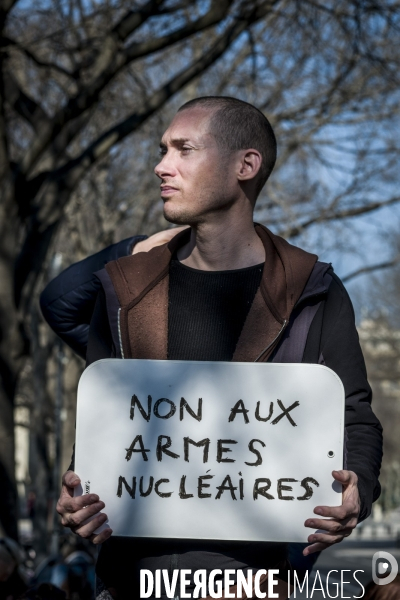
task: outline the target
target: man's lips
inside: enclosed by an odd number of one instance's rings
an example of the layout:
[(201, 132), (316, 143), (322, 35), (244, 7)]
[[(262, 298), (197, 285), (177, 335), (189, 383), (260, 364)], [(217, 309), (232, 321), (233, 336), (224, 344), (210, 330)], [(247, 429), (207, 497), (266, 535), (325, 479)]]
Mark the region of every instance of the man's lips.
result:
[(161, 196), (165, 196), (170, 195), (178, 191), (177, 188), (175, 188), (171, 186), (160, 186), (161, 192)]

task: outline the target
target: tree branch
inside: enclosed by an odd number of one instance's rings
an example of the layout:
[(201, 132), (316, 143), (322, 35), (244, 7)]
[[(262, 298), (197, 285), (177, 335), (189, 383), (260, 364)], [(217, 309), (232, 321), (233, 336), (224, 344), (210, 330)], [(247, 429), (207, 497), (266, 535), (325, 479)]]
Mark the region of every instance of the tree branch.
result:
[(34, 128), (39, 119), (46, 119), (48, 118), (44, 110), (31, 98), (24, 92), (20, 88), (18, 84), (11, 74), (5, 72), (4, 77), (4, 83), (5, 99), (16, 111), (21, 116), (29, 122)]
[[(164, 0), (149, 0), (141, 9), (130, 11), (120, 19), (120, 20), (106, 36), (102, 42), (101, 48), (101, 52), (94, 54), (95, 58), (84, 65), (86, 69), (90, 67), (92, 81), (101, 75), (109, 65), (114, 64), (115, 55), (121, 50), (121, 45), (129, 35), (130, 35), (152, 16), (158, 14), (159, 7), (163, 4)], [(72, 74), (76, 79), (80, 76), (81, 66)]]
[(393, 260), (375, 264), (366, 266), (358, 269), (342, 277), (342, 282), (345, 283), (361, 275), (379, 270), (381, 270), (394, 267), (400, 263), (400, 257)]
[(139, 27), (150, 17), (158, 13), (158, 9), (164, 2), (164, 0), (150, 0), (139, 10), (131, 11), (125, 15), (113, 29), (113, 33), (117, 35), (122, 42)]
[(174, 13), (178, 12), (176, 11), (187, 9), (191, 0), (185, 0), (179, 4), (169, 7), (165, 7), (159, 10), (158, 14), (163, 15)]
[(50, 175), (51, 179), (63, 179), (70, 189), (73, 189), (86, 170), (96, 161), (105, 155), (113, 145), (117, 143), (134, 131), (158, 109), (173, 95), (213, 64), (250, 24), (248, 20), (241, 19), (237, 21), (226, 30), (203, 56), (175, 76), (147, 100), (145, 109), (130, 116), (104, 133), (95, 141), (79, 156), (73, 159), (64, 165), (56, 172)]
[(0, 0), (0, 31), (2, 31), (4, 27), (5, 23), (6, 20), (9, 13), (13, 7), (18, 1), (19, 0)]
[(21, 51), (38, 66), (45, 68), (53, 69), (66, 76), (69, 78), (73, 77), (73, 74), (69, 71), (61, 66), (51, 62), (44, 61), (38, 58), (32, 51), (25, 47), (24, 47), (18, 43), (14, 42), (15, 47), (16, 47)]
[(161, 37), (147, 40), (141, 43), (133, 43), (124, 50), (124, 58), (125, 64), (139, 58), (161, 50), (168, 46), (172, 45), (190, 36), (214, 25), (226, 17), (233, 0), (221, 0), (217, 3), (211, 4), (210, 10), (202, 17), (198, 21), (189, 24), (171, 33)]
[[(36, 138), (21, 161), (20, 170), (23, 175), (27, 175), (34, 166), (53, 139), (57, 136), (67, 123), (80, 115), (98, 100), (100, 94), (104, 88), (127, 63), (134, 58), (127, 59), (123, 51), (119, 51), (114, 28), (114, 33), (107, 36), (103, 44), (101, 54), (92, 70), (96, 72), (100, 70), (99, 75), (79, 93), (68, 101), (66, 106), (59, 110), (51, 120), (38, 120), (36, 127), (41, 130), (41, 135)], [(209, 27), (221, 18), (222, 8), (228, 10), (232, 0), (222, 0), (216, 4), (211, 2), (211, 7), (207, 14), (200, 19), (203, 29)], [(126, 36), (137, 26), (140, 19), (136, 12), (117, 26), (118, 36)], [(186, 26), (180, 29), (181, 36), (186, 37), (200, 30), (195, 21), (189, 28)], [(148, 8), (146, 14), (143, 8), (143, 15), (151, 13), (150, 6), (154, 7), (162, 2), (160, 0), (153, 0), (146, 5)], [(170, 44), (177, 42), (177, 32), (173, 32), (170, 36)], [(128, 22), (130, 29), (128, 33)]]
[(368, 213), (393, 204), (400, 202), (400, 197), (395, 197), (388, 200), (377, 202), (372, 202), (363, 206), (341, 210), (332, 213), (324, 212), (316, 216), (305, 221), (299, 225), (290, 228), (283, 232), (284, 237), (295, 237), (301, 234), (307, 228), (315, 224), (334, 220), (338, 220), (357, 216)]

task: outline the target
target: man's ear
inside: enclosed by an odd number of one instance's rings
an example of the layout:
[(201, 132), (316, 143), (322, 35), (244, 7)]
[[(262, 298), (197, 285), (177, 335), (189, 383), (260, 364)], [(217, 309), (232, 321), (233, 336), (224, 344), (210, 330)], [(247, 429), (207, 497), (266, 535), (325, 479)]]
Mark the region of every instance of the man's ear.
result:
[(261, 167), (262, 159), (261, 153), (255, 149), (247, 149), (242, 151), (238, 162), (237, 177), (239, 181), (244, 181), (254, 179)]

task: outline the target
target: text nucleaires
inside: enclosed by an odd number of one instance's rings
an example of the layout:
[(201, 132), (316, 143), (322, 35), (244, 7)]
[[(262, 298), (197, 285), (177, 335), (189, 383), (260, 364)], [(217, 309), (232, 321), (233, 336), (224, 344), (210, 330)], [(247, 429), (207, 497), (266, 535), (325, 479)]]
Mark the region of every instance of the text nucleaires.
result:
[[(123, 476), (119, 476), (117, 487), (117, 496), (122, 498), (123, 490), (133, 499), (149, 496), (153, 493), (162, 498), (170, 498), (175, 492), (182, 501), (193, 498), (207, 499), (212, 498), (219, 500), (225, 494), (233, 500), (243, 500), (247, 494), (255, 501), (259, 499), (291, 501), (296, 500), (302, 501), (311, 499), (314, 490), (312, 486), (319, 487), (319, 483), (312, 477), (306, 477), (300, 480), (290, 477), (283, 477), (273, 482), (267, 477), (255, 477), (250, 481), (245, 480), (240, 471), (236, 475), (228, 474), (217, 482), (210, 469), (204, 474), (198, 475), (195, 481), (191, 475), (191, 484), (187, 480), (187, 475), (182, 473), (178, 490), (171, 489), (171, 482), (169, 478), (156, 479), (152, 476), (133, 476), (129, 479)], [(137, 434), (128, 448), (125, 448), (125, 459), (129, 462), (134, 454), (140, 454), (143, 462), (149, 462), (149, 452), (159, 463), (167, 458), (176, 460), (182, 457), (185, 462), (190, 462), (191, 447), (199, 448), (202, 453), (203, 464), (215, 461), (219, 463), (236, 463), (232, 449), (238, 442), (233, 439), (218, 439), (213, 443), (208, 437), (197, 441), (186, 436), (181, 441), (179, 453), (171, 449), (173, 442), (169, 435), (158, 435), (151, 448), (150, 440), (144, 440), (143, 434)], [(144, 419), (148, 423), (152, 417), (165, 420), (175, 417), (183, 421), (186, 415), (200, 423), (203, 418), (203, 398), (198, 399), (197, 408), (193, 409), (182, 396), (178, 410), (177, 404), (167, 398), (159, 398), (154, 403), (151, 395), (147, 395), (147, 403), (142, 403), (135, 393), (130, 400), (130, 420)], [(260, 422), (276, 425), (286, 418), (292, 427), (298, 426), (291, 412), (301, 404), (297, 401), (286, 407), (280, 398), (276, 402), (279, 414), (275, 414), (275, 403), (271, 401), (264, 414), (259, 400), (254, 410), (254, 419)], [(249, 459), (243, 463), (250, 467), (260, 467), (263, 463), (263, 457), (260, 450), (266, 445), (262, 439), (253, 438), (248, 442)], [(241, 398), (231, 408), (227, 419), (230, 424), (240, 418), (244, 425), (248, 425), (251, 418), (244, 402)]]

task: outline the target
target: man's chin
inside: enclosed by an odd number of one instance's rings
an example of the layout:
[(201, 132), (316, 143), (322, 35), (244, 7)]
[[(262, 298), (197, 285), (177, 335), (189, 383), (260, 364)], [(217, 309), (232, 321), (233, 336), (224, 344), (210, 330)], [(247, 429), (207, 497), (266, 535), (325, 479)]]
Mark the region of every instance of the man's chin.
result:
[(193, 225), (193, 216), (191, 217), (187, 214), (166, 210), (166, 208), (164, 205), (164, 212), (163, 210), (164, 217), (167, 221), (176, 225), (189, 225), (189, 226)]

